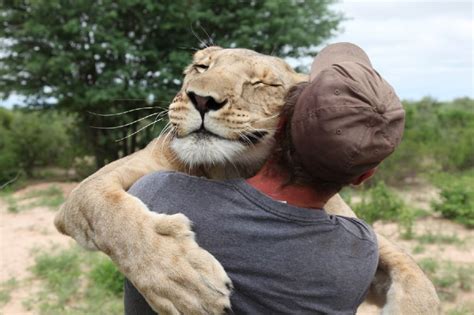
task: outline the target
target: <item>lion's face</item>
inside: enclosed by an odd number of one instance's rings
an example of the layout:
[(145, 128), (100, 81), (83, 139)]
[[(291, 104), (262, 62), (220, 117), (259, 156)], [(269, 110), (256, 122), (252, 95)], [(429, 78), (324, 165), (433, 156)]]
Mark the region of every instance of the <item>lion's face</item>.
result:
[(286, 63), (279, 58), (263, 55), (247, 49), (224, 49), (217, 47), (210, 47), (195, 53), (192, 65), (187, 67), (182, 88), (169, 107), (169, 118), (174, 130), (174, 136), (171, 142), (171, 147), (181, 161), (190, 166), (227, 164), (250, 165), (263, 161), (268, 155), (273, 143), (273, 139), (279, 119), (278, 115), (283, 105), (285, 96), (290, 87), (299, 82), (306, 80), (306, 76), (298, 74)]

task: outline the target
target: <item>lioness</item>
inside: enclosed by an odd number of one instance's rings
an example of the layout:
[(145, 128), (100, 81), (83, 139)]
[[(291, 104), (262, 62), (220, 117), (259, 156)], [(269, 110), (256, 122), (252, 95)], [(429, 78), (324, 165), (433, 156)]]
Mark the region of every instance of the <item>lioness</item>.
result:
[[(196, 53), (190, 66), (186, 68), (182, 88), (169, 107), (170, 131), (152, 142), (144, 149), (107, 165), (83, 181), (70, 195), (55, 218), (57, 230), (72, 237), (86, 248), (101, 250), (111, 257), (121, 270), (141, 292), (153, 308), (161, 314), (220, 314), (228, 307), (231, 283), (220, 264), (207, 252), (199, 248), (194, 241), (188, 220), (182, 215), (165, 216), (150, 212), (144, 204), (125, 192), (132, 184), (147, 173), (160, 170), (174, 170), (212, 178), (246, 177), (259, 169), (272, 148), (280, 110), (287, 92), (293, 85), (308, 80), (307, 76), (296, 73), (283, 60), (244, 49), (223, 49), (219, 47), (209, 47)], [(413, 260), (406, 254), (383, 237), (378, 235), (380, 257), (379, 268), (368, 298), (384, 308), (382, 314), (438, 314), (439, 301), (433, 286)], [(328, 213), (349, 216), (356, 215), (337, 194), (324, 206)], [(204, 101), (211, 110), (207, 112), (200, 107)]]

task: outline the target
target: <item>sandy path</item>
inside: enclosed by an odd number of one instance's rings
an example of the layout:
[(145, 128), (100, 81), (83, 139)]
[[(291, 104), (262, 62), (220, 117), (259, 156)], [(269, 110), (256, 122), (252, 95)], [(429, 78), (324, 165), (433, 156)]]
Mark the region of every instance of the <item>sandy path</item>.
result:
[[(0, 283), (13, 278), (17, 279), (18, 287), (12, 291), (10, 302), (0, 308), (0, 312), (6, 315), (15, 314), (35, 314), (25, 309), (21, 302), (31, 296), (35, 290), (35, 286), (26, 281), (30, 275), (29, 269), (34, 263), (34, 256), (31, 252), (39, 248), (48, 248), (52, 246), (66, 246), (73, 243), (71, 239), (63, 235), (56, 231), (53, 225), (53, 219), (56, 212), (48, 208), (39, 207), (14, 213), (8, 212), (8, 207), (6, 202), (0, 198)], [(37, 184), (16, 192), (13, 196), (18, 197), (30, 190), (43, 189), (53, 184), (60, 188), (67, 194), (75, 184), (53, 183), (47, 184)]]

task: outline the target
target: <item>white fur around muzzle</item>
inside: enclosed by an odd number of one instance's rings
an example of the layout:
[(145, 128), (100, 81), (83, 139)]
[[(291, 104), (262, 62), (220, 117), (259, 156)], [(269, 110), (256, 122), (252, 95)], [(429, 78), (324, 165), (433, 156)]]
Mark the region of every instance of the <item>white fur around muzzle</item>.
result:
[(246, 145), (237, 141), (226, 140), (215, 137), (211, 137), (201, 138), (197, 135), (192, 134), (184, 138), (176, 138), (172, 140), (171, 147), (181, 161), (190, 166), (228, 164), (226, 163), (247, 165), (249, 164), (262, 162), (268, 155), (274, 142), (270, 139), (266, 139), (255, 145)]

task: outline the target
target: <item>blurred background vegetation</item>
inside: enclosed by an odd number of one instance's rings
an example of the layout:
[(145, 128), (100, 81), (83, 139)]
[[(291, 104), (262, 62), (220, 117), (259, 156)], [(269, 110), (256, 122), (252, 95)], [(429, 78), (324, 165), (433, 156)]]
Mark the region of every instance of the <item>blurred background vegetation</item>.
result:
[[(44, 181), (79, 181), (107, 163), (140, 149), (158, 134), (165, 122), (158, 120), (155, 128), (150, 128), (180, 88), (183, 69), (190, 61), (195, 50), (214, 44), (224, 47), (242, 47), (281, 57), (301, 57), (315, 55), (317, 47), (338, 32), (344, 16), (330, 9), (331, 0), (304, 1), (296, 0), (200, 0), (155, 0), (87, 1), (45, 0), (1, 1), (0, 7), (0, 98), (15, 94), (24, 97), (24, 105), (0, 109), (0, 189), (10, 213), (16, 213), (33, 206), (56, 208), (64, 199), (62, 190), (55, 185), (18, 196), (14, 192), (32, 183)], [(397, 222), (402, 240), (416, 240), (419, 247), (435, 242), (459, 244), (468, 242), (456, 237), (417, 233), (414, 226), (419, 219), (430, 215), (449, 219), (467, 228), (474, 228), (474, 100), (465, 97), (443, 102), (426, 96), (420, 100), (403, 100), (407, 115), (404, 138), (399, 148), (380, 167), (375, 177), (363, 187), (345, 189), (342, 194), (360, 216), (371, 223), (379, 221)], [(38, 304), (42, 314), (94, 314), (122, 312), (120, 299), (122, 278), (113, 265), (105, 258), (86, 254), (74, 248), (37, 254), (33, 274), (46, 284), (38, 296), (30, 299), (28, 308)], [(424, 260), (419, 262), (441, 291), (453, 295), (449, 288), (457, 286), (463, 290), (472, 290), (467, 284), (474, 270)], [(438, 197), (431, 200), (428, 209), (417, 207), (402, 197), (419, 185), (435, 187)], [(9, 293), (19, 283), (13, 278), (0, 284), (0, 306), (9, 300)], [(75, 282), (80, 274), (87, 274), (87, 282), (92, 294), (82, 294)], [(80, 305), (69, 305), (76, 297), (82, 301)], [(128, 125), (123, 128), (98, 129), (93, 127), (112, 127)], [(447, 279), (443, 274), (447, 272), (458, 276)]]
[[(180, 88), (183, 68), (190, 62), (192, 53), (196, 50), (214, 44), (224, 47), (242, 47), (282, 57), (291, 56), (296, 57), (314, 54), (316, 46), (329, 37), (337, 28), (343, 16), (329, 10), (328, 6), (333, 0), (303, 1), (284, 0), (274, 1), (208, 0), (200, 1), (178, 0), (120, 1), (104, 0), (96, 2), (86, 1), (39, 0), (3, 2), (0, 6), (0, 36), (3, 54), (0, 60), (0, 92), (5, 97), (14, 92), (27, 97), (26, 101), (30, 108), (54, 108), (65, 114), (73, 114), (74, 125), (88, 150), (95, 158), (98, 167), (132, 152), (148, 143), (153, 136), (150, 128), (138, 134), (134, 134), (143, 125), (152, 121), (155, 116), (127, 128), (106, 130), (90, 128), (90, 126), (116, 126), (131, 122), (141, 117), (137, 111), (125, 115), (104, 117), (89, 114), (95, 112), (110, 114), (152, 105), (164, 108)], [(124, 137), (129, 133), (134, 135), (121, 142), (114, 141)]]

